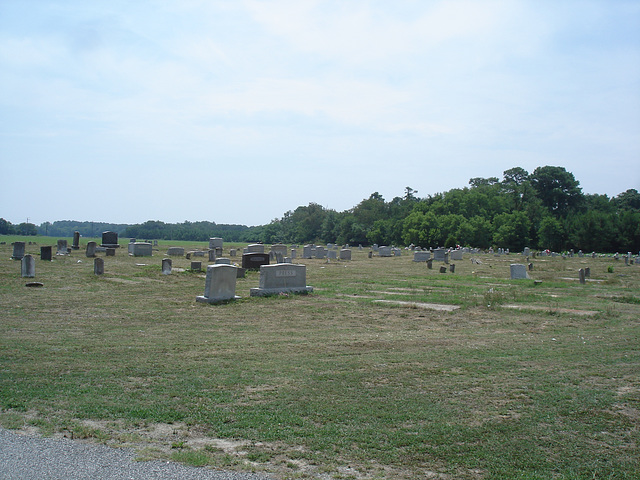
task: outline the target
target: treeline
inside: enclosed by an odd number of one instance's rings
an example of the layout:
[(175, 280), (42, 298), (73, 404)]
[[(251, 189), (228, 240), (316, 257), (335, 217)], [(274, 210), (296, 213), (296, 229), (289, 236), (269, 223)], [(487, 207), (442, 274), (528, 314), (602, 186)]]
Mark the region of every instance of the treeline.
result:
[(314, 203), (286, 212), (283, 217), (263, 226), (221, 225), (206, 221), (173, 224), (154, 220), (135, 225), (66, 221), (46, 222), (38, 227), (29, 223), (13, 225), (0, 217), (0, 234), (41, 235), (71, 237), (76, 230), (84, 236), (97, 236), (108, 230), (117, 232), (123, 238), (205, 241), (212, 237), (221, 237), (228, 242), (299, 243), (332, 243), (358, 245), (416, 245), (427, 247), (463, 245), (483, 248), (500, 247), (518, 251), (526, 246), (539, 249), (614, 252), (640, 251), (640, 195), (636, 189), (630, 189), (612, 198), (597, 194), (584, 194), (573, 174), (558, 166), (537, 167), (531, 174), (519, 166), (506, 170), (501, 179), (495, 177), (470, 179), (469, 186), (419, 198), (415, 189), (406, 186), (403, 196), (387, 201), (376, 191), (351, 209), (339, 212)]
[(261, 240), (261, 236), (262, 227), (251, 227), (240, 225), (217, 224), (213, 222), (206, 221), (192, 222), (186, 221), (182, 223), (174, 224), (169, 224), (159, 221), (147, 221), (146, 223), (129, 226), (124, 230), (122, 236), (131, 238), (198, 241), (207, 241), (212, 237), (220, 237), (229, 242), (256, 242)]
[(403, 196), (387, 201), (376, 191), (350, 210), (337, 212), (313, 203), (285, 213), (283, 217), (263, 227), (262, 240), (266, 243), (282, 242), (300, 243), (309, 241), (357, 244), (440, 246), (448, 247), (458, 245), (486, 248), (493, 246), (519, 251), (525, 247), (558, 251), (573, 249), (588, 252), (640, 251), (640, 195), (636, 189), (630, 189), (612, 198), (605, 195), (583, 193), (575, 176), (562, 167), (547, 166), (536, 168), (531, 174), (519, 166), (503, 172), (502, 180), (496, 177), (470, 179), (469, 186), (419, 198), (416, 191), (407, 186)]

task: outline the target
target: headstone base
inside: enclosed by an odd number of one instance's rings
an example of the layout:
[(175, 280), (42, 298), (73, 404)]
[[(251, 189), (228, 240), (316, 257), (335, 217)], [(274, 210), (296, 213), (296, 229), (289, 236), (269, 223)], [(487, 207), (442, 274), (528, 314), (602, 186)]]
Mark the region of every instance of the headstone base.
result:
[(222, 303), (234, 300), (238, 300), (242, 297), (238, 296), (234, 296), (234, 298), (225, 297), (221, 298), (212, 297), (198, 296), (197, 295), (196, 300), (197, 302), (202, 303), (215, 304)]
[(278, 288), (250, 288), (250, 296), (262, 296), (277, 295), (281, 293), (287, 293), (304, 294), (313, 292), (313, 287), (309, 286), (304, 287)]

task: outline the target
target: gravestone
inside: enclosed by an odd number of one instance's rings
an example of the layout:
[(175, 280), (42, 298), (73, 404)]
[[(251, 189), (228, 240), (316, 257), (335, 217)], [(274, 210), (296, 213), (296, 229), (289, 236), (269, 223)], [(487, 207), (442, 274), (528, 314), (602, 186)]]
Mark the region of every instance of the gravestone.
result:
[(107, 247), (105, 251), (107, 257), (108, 256), (115, 256), (116, 249), (112, 247)]
[(303, 253), (302, 258), (305, 259), (311, 259), (312, 257), (312, 245), (305, 245), (303, 248)]
[(349, 249), (341, 249), (340, 252), (340, 260), (351, 260), (352, 258), (352, 251)]
[(329, 259), (333, 259), (333, 260), (337, 259), (337, 252), (334, 250), (328, 250), (327, 253), (327, 258)]
[(251, 270), (255, 270), (259, 269), (262, 265), (269, 265), (269, 255), (264, 253), (253, 252), (251, 253), (247, 253), (242, 255), (242, 268)]
[(510, 267), (510, 275), (512, 280), (517, 279), (525, 279), (529, 278), (527, 272), (525, 265), (521, 264), (511, 264)]
[(97, 245), (95, 241), (91, 241), (87, 243), (86, 252), (86, 257), (87, 257), (91, 258), (96, 256), (96, 249)]
[(168, 258), (166, 258), (162, 260), (162, 273), (163, 275), (167, 275), (171, 274), (172, 270), (172, 260)]
[(24, 257), (25, 253), (25, 248), (26, 244), (27, 243), (18, 241), (13, 243), (13, 253), (11, 258), (15, 260), (20, 260)]
[(40, 252), (41, 260), (50, 261), (52, 260), (52, 247), (50, 246), (44, 246), (40, 247)]
[(148, 242), (134, 242), (132, 250), (132, 255), (136, 257), (145, 256), (152, 256), (152, 244)]
[(429, 260), (431, 256), (430, 252), (428, 251), (414, 251), (414, 255), (413, 260), (415, 262), (425, 262)]
[(440, 273), (446, 273), (447, 271), (447, 266), (446, 268), (443, 264), (443, 266), (440, 266)]
[(584, 268), (585, 274), (585, 278), (590, 278), (590, 267), (586, 267)]
[(102, 233), (102, 240), (101, 247), (119, 248), (118, 237), (118, 233), (110, 231), (106, 231)]
[(427, 267), (428, 269), (432, 269), (433, 267), (433, 260), (434, 259), (430, 258), (426, 261)]
[(231, 265), (231, 260), (227, 258), (218, 258), (215, 260), (215, 264), (220, 264)]
[(250, 289), (250, 296), (263, 296), (284, 293), (310, 293), (314, 288), (306, 285), (306, 266), (299, 264), (277, 264), (275, 265), (268, 265), (260, 267), (260, 274), (259, 287)]
[(368, 257), (370, 260), (373, 256), (373, 252), (371, 249), (368, 253)]
[(197, 302), (213, 304), (241, 298), (235, 295), (236, 290), (237, 268), (231, 265), (217, 264), (215, 265), (209, 265), (207, 269), (204, 295), (196, 297)]
[(214, 249), (210, 249), (208, 252), (208, 258), (209, 262), (215, 262), (216, 258), (216, 250)]
[(381, 257), (391, 257), (392, 255), (392, 250), (390, 246), (379, 246), (378, 249), (378, 255)]
[(247, 253), (264, 253), (264, 245), (262, 244), (251, 244), (247, 246)]
[(585, 270), (582, 268), (581, 267), (578, 271), (579, 280), (580, 284), (585, 284), (586, 282), (585, 274)]
[(72, 249), (75, 250), (79, 250), (79, 245), (80, 233), (77, 231), (75, 231), (73, 235)]
[(271, 245), (271, 252), (275, 254), (280, 253), (283, 257), (287, 255), (288, 251), (288, 246), (283, 244), (275, 244)]
[[(184, 254), (184, 248), (182, 247), (169, 247), (167, 251), (167, 255), (174, 256), (183, 256)], [(133, 253), (132, 248), (130, 252), (131, 253)]]
[(21, 277), (31, 278), (35, 277), (35, 261), (32, 255), (27, 254), (22, 257), (21, 262)]
[(194, 258), (195, 257), (204, 257), (205, 252), (200, 250), (196, 250), (191, 252)]
[(533, 263), (529, 263), (528, 265), (528, 269), (529, 271), (533, 271), (534, 266)]
[(455, 250), (452, 250), (450, 255), (450, 259), (453, 261), (457, 261), (455, 260), (462, 261), (463, 259), (463, 250), (459, 249)]
[(67, 240), (65, 239), (59, 239), (57, 242), (57, 250), (56, 255), (66, 255), (70, 252), (68, 252)]
[(290, 253), (290, 258), (292, 259), (296, 259), (297, 257), (297, 252), (296, 248), (291, 248)]
[(454, 265), (453, 263), (449, 265), (449, 270), (451, 273), (455, 273), (455, 263)]
[(432, 258), (436, 261), (445, 261), (445, 249), (440, 248), (436, 248), (433, 252), (434, 257)]
[(315, 258), (318, 259), (323, 259), (325, 258), (327, 254), (325, 248), (321, 246), (316, 246), (315, 251)]
[(194, 271), (201, 271), (202, 269), (202, 262), (200, 261), (192, 261), (191, 264), (191, 270)]
[(104, 260), (101, 258), (95, 258), (94, 261), (94, 274), (96, 275), (100, 275), (104, 274)]
[(529, 247), (525, 247), (523, 251), (523, 255), (525, 256), (529, 256), (530, 254), (530, 249)]
[(213, 249), (214, 250), (217, 248), (223, 249), (223, 238), (217, 237), (213, 237), (209, 239), (209, 249)]
[(158, 247), (158, 240), (154, 240), (153, 242), (153, 246), (156, 247)]
[(445, 264), (449, 264), (449, 254), (450, 253), (446, 252), (444, 254), (444, 262)]
[(229, 256), (231, 257), (235, 257), (237, 254), (237, 249), (230, 249), (229, 252)]

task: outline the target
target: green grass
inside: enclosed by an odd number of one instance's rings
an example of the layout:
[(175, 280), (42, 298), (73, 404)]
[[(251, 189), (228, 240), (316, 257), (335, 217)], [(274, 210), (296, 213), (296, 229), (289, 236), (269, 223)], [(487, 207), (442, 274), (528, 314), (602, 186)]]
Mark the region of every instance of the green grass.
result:
[[(636, 478), (639, 470), (638, 427), (640, 408), (639, 316), (640, 266), (616, 264), (614, 275), (606, 271), (612, 259), (535, 259), (531, 280), (509, 281), (509, 263), (525, 263), (521, 256), (473, 255), (484, 263), (472, 266), (468, 255), (456, 264), (456, 274), (443, 274), (411, 261), (411, 256), (368, 259), (365, 251), (354, 249), (352, 262), (297, 260), (307, 265), (307, 283), (315, 288), (313, 295), (261, 298), (248, 297), (249, 289), (258, 285), (259, 273), (251, 272), (237, 282), (238, 301), (215, 307), (194, 302), (204, 289), (204, 274), (189, 272), (162, 276), (159, 265), (167, 246), (206, 247), (201, 243), (162, 242), (152, 258), (131, 258), (122, 247), (114, 257), (105, 257), (105, 275), (97, 278), (83, 250), (47, 263), (36, 258), (36, 278), (44, 288), (25, 288), (18, 262), (9, 260), (12, 246), (0, 244), (0, 423), (8, 428), (38, 427), (44, 434), (65, 434), (139, 448), (143, 457), (168, 458), (193, 465), (270, 472), (278, 478), (393, 478), (546, 479)], [(432, 311), (418, 306), (374, 303), (380, 299), (457, 305), (455, 312)], [(590, 265), (592, 281), (580, 286), (576, 270)], [(188, 269), (191, 261), (174, 257), (173, 267)], [(27, 246), (27, 252), (36, 255), (40, 246)], [(506, 309), (507, 304), (530, 308), (525, 310)]]

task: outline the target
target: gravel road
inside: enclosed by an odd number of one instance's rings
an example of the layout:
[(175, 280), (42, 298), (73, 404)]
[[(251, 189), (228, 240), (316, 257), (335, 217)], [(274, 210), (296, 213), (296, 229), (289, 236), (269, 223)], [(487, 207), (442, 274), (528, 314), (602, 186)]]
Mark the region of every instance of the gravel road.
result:
[(254, 474), (219, 471), (203, 468), (191, 467), (164, 461), (150, 461), (140, 462), (134, 461), (135, 454), (132, 449), (119, 448), (83, 443), (66, 439), (57, 439), (32, 436), (17, 433), (0, 428), (0, 480), (50, 480), (54, 479), (75, 480), (98, 480), (103, 479), (126, 480), (266, 480), (273, 477)]

